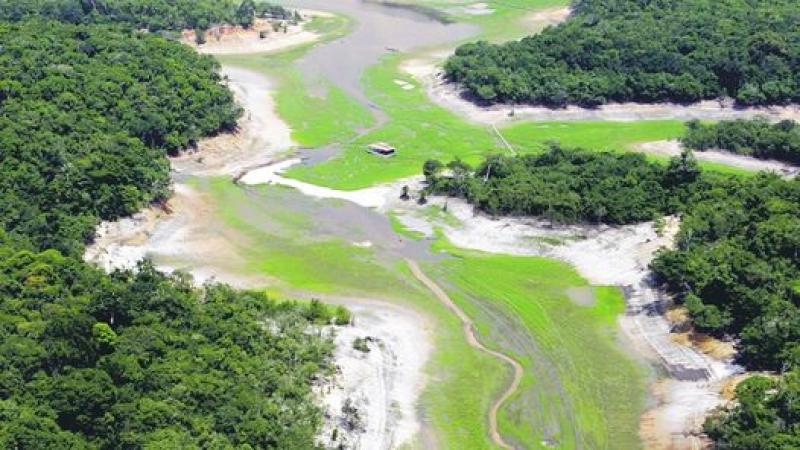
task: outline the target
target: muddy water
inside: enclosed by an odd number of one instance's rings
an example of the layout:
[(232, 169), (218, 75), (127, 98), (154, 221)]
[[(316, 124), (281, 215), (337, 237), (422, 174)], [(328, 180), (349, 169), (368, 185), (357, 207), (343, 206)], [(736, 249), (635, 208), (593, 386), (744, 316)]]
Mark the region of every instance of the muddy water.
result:
[(327, 11), (347, 16), (356, 21), (355, 29), (345, 37), (316, 47), (308, 52), (297, 64), (309, 80), (322, 76), (374, 111), (379, 126), (386, 118), (364, 93), (361, 81), (364, 69), (377, 63), (383, 55), (393, 52), (406, 52), (412, 49), (438, 45), (462, 39), (477, 31), (476, 27), (463, 24), (448, 24), (415, 10), (388, 6), (361, 0), (288, 0), (281, 2), (289, 6)]

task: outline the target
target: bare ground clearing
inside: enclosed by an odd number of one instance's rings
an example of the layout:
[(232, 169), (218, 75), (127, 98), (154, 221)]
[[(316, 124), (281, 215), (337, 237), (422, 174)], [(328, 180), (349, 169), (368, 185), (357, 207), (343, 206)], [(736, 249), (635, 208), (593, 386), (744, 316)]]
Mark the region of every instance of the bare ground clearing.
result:
[[(321, 36), (317, 33), (306, 30), (309, 21), (316, 17), (332, 17), (330, 13), (311, 10), (298, 10), (304, 20), (296, 24), (292, 24), (288, 21), (278, 21), (270, 19), (257, 18), (252, 27), (245, 29), (240, 26), (215, 26), (205, 32), (205, 44), (197, 44), (194, 30), (184, 30), (181, 37), (181, 42), (193, 48), (200, 53), (216, 55), (224, 55), (266, 53), (273, 53), (317, 41)], [(274, 29), (273, 24), (277, 24), (279, 29)], [(283, 25), (287, 26), (284, 31)]]

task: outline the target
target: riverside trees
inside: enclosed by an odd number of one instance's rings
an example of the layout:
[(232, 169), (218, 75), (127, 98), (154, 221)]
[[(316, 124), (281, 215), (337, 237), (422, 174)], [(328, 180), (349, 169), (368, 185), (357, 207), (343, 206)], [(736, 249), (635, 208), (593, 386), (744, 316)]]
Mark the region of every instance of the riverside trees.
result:
[(204, 30), (216, 24), (235, 24), (247, 27), (252, 24), (256, 15), (279, 18), (284, 20), (296, 17), (296, 13), (274, 4), (248, 0), (68, 0), (0, 0), (0, 20), (13, 21), (21, 20), (32, 16), (45, 17), (69, 23), (122, 23), (137, 29), (145, 29), (152, 31), (193, 29)]
[(11, 235), (34, 242), (38, 248), (54, 248), (74, 255), (82, 252), (82, 243), (91, 237), (97, 219), (112, 219), (135, 212), (148, 202), (166, 196), (168, 184), (168, 166), (165, 156), (187, 147), (203, 136), (234, 128), (240, 111), (233, 101), (233, 96), (220, 82), (217, 63), (209, 57), (199, 56), (190, 49), (148, 34), (96, 25), (73, 25), (34, 19), (12, 24), (0, 24), (0, 156), (0, 193), (4, 200), (0, 209), (0, 223)]
[(764, 174), (751, 178), (741, 178), (701, 173), (690, 152), (674, 158), (665, 166), (649, 162), (640, 154), (594, 153), (552, 146), (545, 154), (516, 156), (489, 156), (473, 172), (450, 164), (451, 173), (445, 176), (432, 169), (442, 165), (435, 162), (426, 163), (428, 190), (434, 193), (463, 197), (478, 209), (491, 214), (540, 216), (556, 222), (626, 224), (645, 221), (668, 214), (680, 213), (683, 217), (675, 249), (660, 251), (652, 265), (653, 270), (664, 284), (689, 311), (698, 330), (720, 336), (730, 335), (738, 337), (741, 362), (753, 369), (780, 370), (787, 366), (800, 367), (800, 232), (800, 181), (786, 181), (776, 175)]
[(750, 369), (789, 373), (777, 381), (761, 378), (746, 381), (736, 390), (740, 402), (730, 410), (718, 412), (706, 422), (706, 431), (722, 448), (739, 449), (795, 448), (800, 440), (797, 401), (800, 366), (800, 182), (765, 173), (749, 178), (701, 173), (689, 151), (671, 160), (667, 167), (652, 163), (637, 154), (590, 153), (553, 146), (544, 155), (490, 156), (465, 176), (462, 164), (448, 165), (452, 173), (440, 175), (441, 162), (427, 161), (424, 169), (430, 192), (463, 197), (479, 209), (492, 214), (541, 216), (557, 222), (584, 222), (622, 224), (643, 221), (659, 215), (677, 213), (683, 215), (674, 250), (659, 250), (651, 266), (657, 277), (690, 314), (697, 330), (721, 337), (736, 337), (739, 361)]
[(426, 163), (425, 171), (431, 192), (465, 198), (482, 211), (495, 215), (537, 215), (556, 222), (569, 223), (589, 222), (596, 223), (625, 224), (649, 220), (656, 216), (674, 212), (678, 207), (678, 200), (686, 195), (681, 191), (692, 180), (697, 164), (692, 160), (684, 161), (676, 160), (675, 166), (667, 168), (649, 162), (640, 154), (593, 153), (560, 147), (556, 145), (543, 154), (512, 157), (497, 155), (489, 156), (473, 172), (461, 162), (447, 164), (453, 176), (442, 177), (433, 169), (442, 165), (433, 161)]
[(541, 104), (558, 107), (573, 104), (590, 107), (610, 102), (691, 102), (727, 95), (746, 105), (781, 104), (800, 101), (800, 18), (795, 0), (687, 0), (665, 1), (615, 0), (581, 0), (574, 3), (574, 12), (566, 22), (524, 39), (499, 45), (481, 42), (462, 45), (444, 66), (448, 79), (461, 83), (476, 99), (486, 102), (516, 102)]
[(695, 120), (687, 123), (687, 131), (681, 141), (686, 147), (701, 151), (712, 149), (717, 149), (743, 155), (764, 159), (774, 159), (793, 164), (800, 164), (800, 125), (791, 120), (786, 120), (773, 124), (762, 118), (750, 120), (738, 119), (706, 124)]
[[(169, 181), (167, 154), (178, 152), (203, 137), (233, 128), (240, 112), (219, 76), (217, 62), (178, 44), (125, 25), (71, 24), (31, 17), (12, 23), (0, 21), (0, 448), (94, 449), (147, 448), (312, 448), (321, 414), (312, 397), (311, 382), (330, 370), (331, 340), (313, 331), (317, 325), (348, 322), (347, 312), (312, 302), (308, 306), (276, 301), (259, 292), (240, 292), (220, 284), (196, 289), (185, 274), (163, 275), (145, 261), (134, 270), (107, 274), (79, 259), (99, 220), (127, 215), (167, 194)], [(47, 15), (46, 5), (74, 6), (80, 2), (34, 2)], [(155, 7), (178, 4), (138, 1)], [(0, 1), (0, 15), (8, 14), (7, 3)], [(23, 8), (31, 2), (11, 2)]]

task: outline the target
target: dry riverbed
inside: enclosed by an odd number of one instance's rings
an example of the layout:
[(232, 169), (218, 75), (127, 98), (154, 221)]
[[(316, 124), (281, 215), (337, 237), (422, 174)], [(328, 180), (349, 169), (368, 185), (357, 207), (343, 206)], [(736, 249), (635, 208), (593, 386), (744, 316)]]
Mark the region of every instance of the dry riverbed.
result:
[[(233, 244), (241, 237), (220, 221), (211, 200), (182, 181), (189, 177), (228, 176), (232, 180), (244, 174), (247, 180), (264, 172), (256, 171), (248, 175), (247, 170), (281, 159), (294, 148), (289, 128), (274, 112), (269, 81), (257, 73), (225, 66), (223, 70), (238, 102), (246, 109), (236, 134), (216, 136), (201, 143), (196, 151), (171, 160), (174, 175), (173, 196), (165, 206), (153, 206), (129, 218), (100, 224), (94, 244), (87, 248), (85, 259), (96, 263), (107, 270), (133, 267), (143, 257), (152, 257), (159, 268), (166, 271), (181, 269), (193, 275), (197, 283), (214, 280), (245, 288), (259, 288), (273, 283), (268, 277), (242, 276), (238, 268), (242, 262)], [(350, 298), (332, 300), (348, 307), (354, 313), (353, 325), (336, 329), (334, 363), (338, 370), (334, 377), (317, 388), (327, 418), (319, 441), (332, 446), (347, 442), (347, 448), (366, 449), (394, 448), (417, 441), (422, 425), (415, 408), (424, 382), (422, 370), (433, 347), (427, 320), (417, 312), (381, 301)], [(353, 346), (355, 338), (363, 339), (369, 352), (357, 351)]]

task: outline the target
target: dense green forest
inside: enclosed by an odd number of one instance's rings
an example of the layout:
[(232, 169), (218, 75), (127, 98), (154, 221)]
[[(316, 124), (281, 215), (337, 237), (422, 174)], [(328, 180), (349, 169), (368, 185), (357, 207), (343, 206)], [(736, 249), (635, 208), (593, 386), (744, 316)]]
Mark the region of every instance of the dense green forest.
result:
[(785, 120), (774, 124), (761, 118), (750, 120), (739, 119), (712, 123), (704, 123), (695, 120), (687, 123), (687, 132), (681, 140), (685, 147), (700, 151), (711, 149), (717, 149), (743, 155), (764, 159), (773, 159), (793, 164), (800, 164), (800, 125), (790, 120)]
[(727, 334), (739, 337), (738, 348), (742, 362), (752, 369), (780, 370), (787, 364), (798, 367), (800, 357), (800, 181), (786, 181), (775, 175), (763, 174), (753, 178), (728, 178), (718, 181), (685, 209), (676, 242), (676, 250), (662, 251), (652, 264), (655, 273), (688, 309), (697, 328), (719, 336)]
[[(332, 342), (308, 331), (309, 323), (328, 323), (334, 316), (317, 302), (307, 306), (275, 302), (259, 292), (237, 292), (225, 286), (206, 286), (201, 292), (194, 289), (185, 275), (164, 276), (145, 261), (135, 272), (117, 272), (110, 276), (78, 260), (50, 250), (39, 253), (16, 249), (4, 239), (0, 244), (0, 377), (0, 447), (8, 449), (173, 448), (313, 448), (316, 431), (322, 416), (312, 399), (311, 382), (328, 371)], [(345, 311), (337, 311), (338, 320), (348, 321)]]
[[(92, 238), (97, 221), (126, 215), (169, 194), (168, 156), (194, 144), (200, 138), (233, 129), (241, 112), (218, 74), (218, 63), (183, 46), (149, 33), (135, 31), (126, 23), (108, 26), (89, 19), (73, 24), (40, 18), (4, 17), (17, 22), (0, 22), (0, 279), (0, 449), (312, 448), (321, 416), (311, 391), (313, 381), (330, 372), (331, 340), (309, 327), (350, 320), (345, 309), (330, 309), (317, 302), (302, 304), (276, 301), (259, 292), (239, 292), (221, 284), (195, 288), (184, 274), (163, 275), (145, 260), (134, 270), (107, 274), (81, 260), (85, 243)], [(33, 5), (52, 18), (47, 5), (73, 5), (80, 2), (0, 2), (0, 15)], [(191, 2), (136, 2), (156, 8)]]
[(91, 237), (98, 218), (111, 219), (133, 213), (152, 200), (165, 197), (168, 189), (168, 166), (165, 156), (192, 145), (199, 137), (234, 128), (240, 112), (230, 92), (220, 82), (217, 63), (209, 57), (198, 55), (187, 47), (144, 33), (95, 25), (73, 25), (35, 19), (11, 24), (0, 23), (0, 171), (0, 195), (4, 200), (0, 206), (0, 224), (17, 239), (30, 239), (39, 249), (54, 248), (69, 254), (80, 254), (83, 243)]
[(800, 11), (796, 0), (579, 0), (574, 2), (574, 12), (566, 22), (524, 39), (497, 45), (483, 42), (462, 45), (445, 64), (446, 76), (453, 81), (460, 82), (475, 99), (485, 102), (516, 102), (540, 104), (558, 107), (573, 104), (590, 107), (610, 102), (689, 102), (729, 95), (743, 105), (778, 104), (800, 101)]
[(206, 29), (213, 25), (226, 23), (247, 26), (252, 24), (255, 16), (275, 17), (285, 19), (293, 16), (291, 12), (281, 6), (252, 0), (0, 0), (0, 20), (17, 21), (32, 16), (41, 16), (71, 23), (123, 23), (139, 29), (147, 29), (151, 31), (193, 29)]
[(579, 222), (625, 224), (644, 221), (675, 212), (679, 207), (682, 199), (688, 195), (693, 182), (699, 173), (696, 163), (690, 154), (675, 160), (668, 168), (648, 162), (643, 155), (632, 153), (595, 153), (562, 148), (554, 144), (546, 153), (513, 157), (496, 155), (490, 156), (473, 171), (461, 161), (453, 161), (447, 165), (451, 176), (439, 176), (434, 167), (445, 167), (434, 161), (428, 162), (426, 172), (429, 192), (466, 198), (480, 210), (493, 215), (536, 215), (558, 222), (575, 223)]
[(708, 419), (705, 425), (706, 432), (715, 442), (718, 449), (786, 450), (800, 448), (800, 406), (797, 401), (800, 396), (800, 371), (795, 370), (777, 380), (761, 376), (754, 376), (741, 383), (736, 390), (737, 404), (729, 411), (721, 411)]

